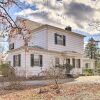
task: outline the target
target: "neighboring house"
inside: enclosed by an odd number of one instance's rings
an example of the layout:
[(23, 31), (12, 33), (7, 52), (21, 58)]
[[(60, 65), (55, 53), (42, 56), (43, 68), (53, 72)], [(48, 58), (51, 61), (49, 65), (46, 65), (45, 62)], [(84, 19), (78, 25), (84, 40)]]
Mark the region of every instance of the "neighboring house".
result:
[[(26, 20), (22, 18), (18, 18), (23, 21), (24, 20), (27, 27), (32, 29), (28, 43), (28, 47), (24, 46), (24, 42), (22, 37), (20, 34), (16, 34), (16, 32), (13, 32), (11, 38), (10, 36), (8, 40), (9, 44), (9, 48), (8, 57), (7, 59), (15, 69), (18, 76), (23, 76), (27, 77), (35, 75), (39, 75), (42, 71), (49, 70), (50, 67), (53, 67), (53, 65), (66, 63), (66, 62), (71, 64), (76, 70), (75, 69), (76, 73), (78, 69), (79, 73), (82, 73), (82, 69), (84, 66), (84, 58), (81, 57), (83, 57), (84, 41), (84, 36), (79, 34), (56, 27), (48, 25), (43, 25), (32, 21)], [(18, 22), (18, 21), (19, 20), (15, 21)]]

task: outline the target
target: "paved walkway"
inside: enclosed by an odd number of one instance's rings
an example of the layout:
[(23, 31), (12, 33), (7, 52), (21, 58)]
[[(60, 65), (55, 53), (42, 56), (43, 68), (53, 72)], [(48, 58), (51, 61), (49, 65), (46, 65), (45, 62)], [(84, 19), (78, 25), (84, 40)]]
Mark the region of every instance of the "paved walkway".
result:
[[(21, 84), (24, 85), (28, 85), (39, 86), (43, 86), (53, 84), (55, 83), (55, 80), (34, 80), (30, 81), (22, 81)], [(73, 79), (59, 79), (59, 81), (57, 82), (61, 83), (65, 83), (73, 81)], [(5, 83), (1, 82), (0, 83), (0, 88), (3, 87), (9, 86), (10, 82), (3, 82)]]
[(75, 82), (82, 83), (100, 83), (100, 76), (82, 76), (74, 80)]
[[(81, 77), (74, 79), (69, 79), (71, 78), (67, 79), (61, 79), (60, 78), (59, 83), (69, 83), (67, 84), (74, 83), (88, 83), (86, 84), (91, 83), (100, 83), (100, 76), (81, 76)], [(36, 80), (32, 81), (22, 81), (21, 83), (24, 85), (28, 85), (39, 86), (43, 86), (53, 84), (55, 83), (54, 80)], [(0, 83), (0, 88), (3, 87), (5, 87), (9, 85), (9, 82), (3, 82), (5, 83), (1, 82)]]

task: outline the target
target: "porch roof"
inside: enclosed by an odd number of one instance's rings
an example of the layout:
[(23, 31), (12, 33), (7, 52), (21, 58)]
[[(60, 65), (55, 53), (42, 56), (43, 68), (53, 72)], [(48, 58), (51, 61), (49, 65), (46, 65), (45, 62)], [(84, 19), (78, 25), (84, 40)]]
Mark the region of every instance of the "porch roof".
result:
[(20, 47), (20, 48), (9, 51), (7, 52), (12, 52), (24, 49), (26, 49), (26, 51), (30, 50), (34, 50), (43, 52), (54, 53), (61, 54), (62, 56), (71, 57), (82, 57), (82, 54), (79, 53), (74, 51), (57, 51), (45, 49), (37, 46), (29, 46), (25, 47), (27, 46), (24, 46)]

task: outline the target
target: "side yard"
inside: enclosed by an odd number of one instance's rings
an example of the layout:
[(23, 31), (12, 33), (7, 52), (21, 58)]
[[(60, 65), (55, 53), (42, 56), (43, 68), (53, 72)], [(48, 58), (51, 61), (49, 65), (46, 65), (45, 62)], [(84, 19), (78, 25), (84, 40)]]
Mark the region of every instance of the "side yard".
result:
[(39, 87), (33, 86), (27, 86), (27, 88), (20, 90), (14, 90), (16, 89), (8, 90), (0, 90), (0, 100), (100, 100), (100, 76), (86, 76), (84, 77), (85, 76), (77, 78), (74, 81), (70, 82), (65, 82), (61, 84), (59, 84), (59, 90), (61, 91), (58, 91), (58, 88), (55, 87), (53, 83), (53, 85), (43, 86), (42, 87), (38, 86)]

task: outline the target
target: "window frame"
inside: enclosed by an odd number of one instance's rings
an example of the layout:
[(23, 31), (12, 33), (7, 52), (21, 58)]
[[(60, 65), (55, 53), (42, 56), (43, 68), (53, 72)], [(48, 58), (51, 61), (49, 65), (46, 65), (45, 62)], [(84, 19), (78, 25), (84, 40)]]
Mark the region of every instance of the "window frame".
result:
[(10, 43), (12, 44), (9, 44), (9, 50), (13, 50), (14, 48), (14, 43)]
[[(31, 67), (37, 66), (42, 67), (43, 65), (43, 55), (33, 54), (31, 54), (30, 57)], [(36, 63), (37, 60), (38, 63)], [(37, 57), (39, 58), (36, 58)]]
[(21, 65), (21, 54), (17, 54), (19, 55), (13, 55), (13, 66), (16, 67), (18, 66), (19, 68)]
[(65, 35), (61, 35), (56, 33), (54, 34), (55, 38), (55, 44), (58, 45), (66, 46), (66, 36)]

